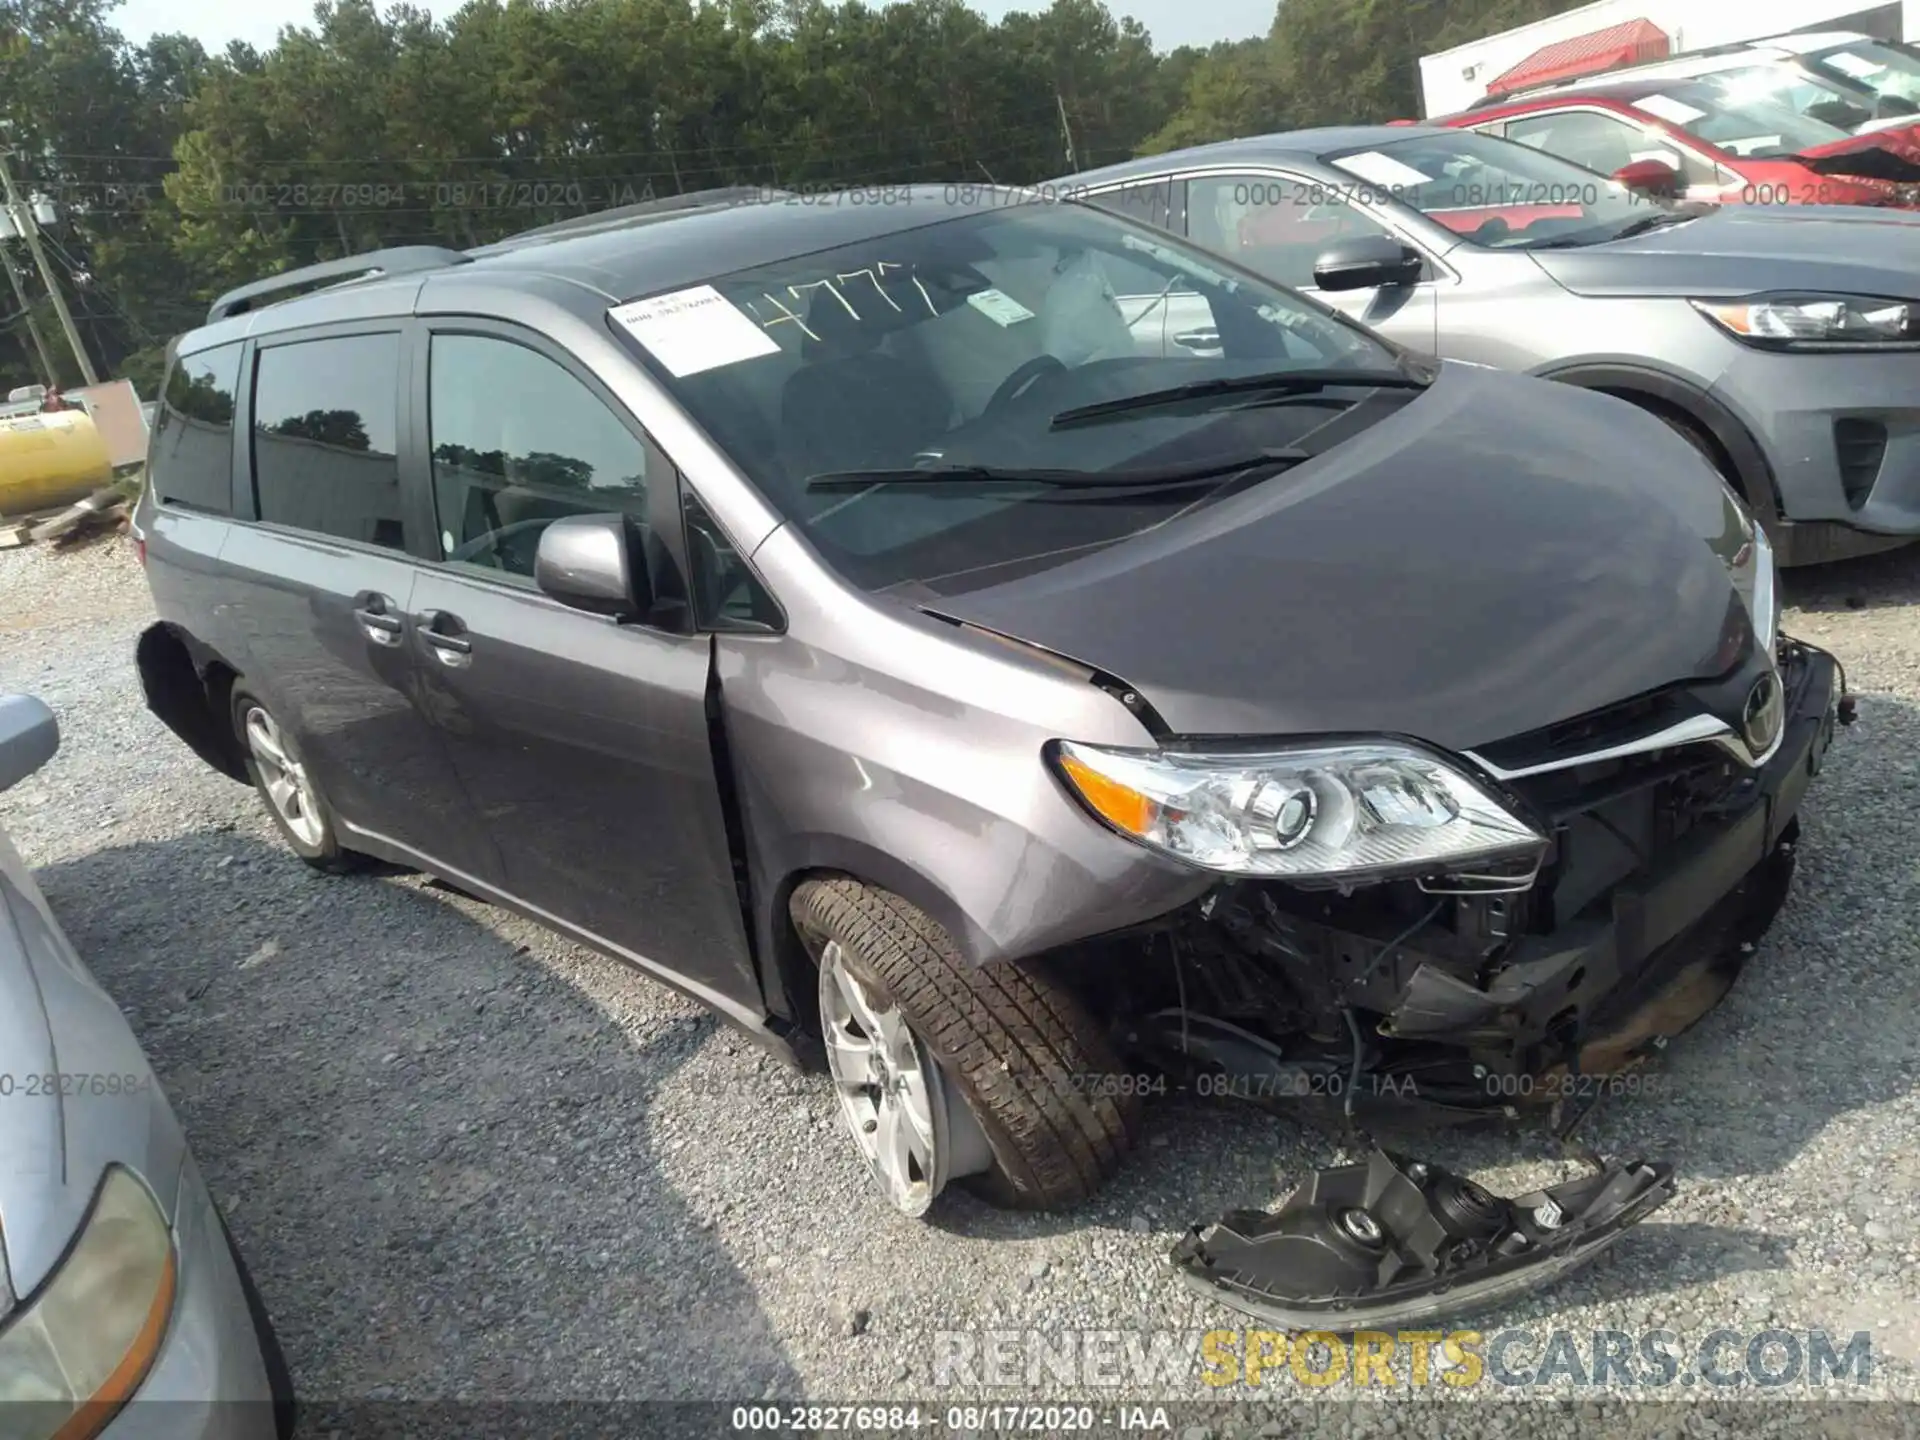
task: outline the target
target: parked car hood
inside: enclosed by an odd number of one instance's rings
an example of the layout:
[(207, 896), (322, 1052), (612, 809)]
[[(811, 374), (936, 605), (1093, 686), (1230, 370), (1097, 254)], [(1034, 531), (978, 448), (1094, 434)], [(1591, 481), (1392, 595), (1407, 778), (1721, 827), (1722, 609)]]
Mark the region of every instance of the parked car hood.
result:
[(1392, 731), (1458, 750), (1511, 737), (1668, 684), (1726, 672), (1753, 641), (1724, 564), (1703, 541), (1725, 531), (1723, 491), (1711, 468), (1661, 423), (1611, 397), (1478, 367), (1449, 364), (1427, 393), (1351, 439), (1284, 475), (1124, 542), (1024, 578), (920, 601), (924, 609), (1026, 641), (1116, 676), (1141, 693), (1175, 733), (1200, 736), (1291, 736)]
[[(123, 1014), (98, 985), (67, 941), (4, 831), (0, 829), (0, 1075), (9, 1092), (0, 1096), (0, 1240), (15, 1297), (30, 1294), (49, 1274), (84, 1219), (107, 1164), (123, 1164), (146, 1181), (165, 1214), (172, 1215), (185, 1148), (182, 1133)], [(49, 1086), (41, 1076), (133, 1078), (131, 1095), (59, 1094), (59, 1080)]]
[[(1880, 169), (1858, 170), (1815, 164), (1824, 173), (1845, 174), (1862, 173), (1885, 179), (1920, 180), (1920, 125), (1909, 123), (1852, 135), (1845, 139), (1807, 148), (1797, 153), (1797, 158), (1810, 162), (1830, 161), (1842, 157), (1865, 157), (1878, 152), (1904, 167), (1905, 173), (1880, 173)], [(1884, 168), (1886, 161), (1870, 162)]]
[(1920, 213), (1870, 207), (1836, 206), (1727, 206), (1698, 217), (1623, 240), (1576, 248), (1527, 251), (1554, 280), (1577, 295), (1601, 297), (1653, 296), (1732, 297), (1779, 289), (1920, 296)]

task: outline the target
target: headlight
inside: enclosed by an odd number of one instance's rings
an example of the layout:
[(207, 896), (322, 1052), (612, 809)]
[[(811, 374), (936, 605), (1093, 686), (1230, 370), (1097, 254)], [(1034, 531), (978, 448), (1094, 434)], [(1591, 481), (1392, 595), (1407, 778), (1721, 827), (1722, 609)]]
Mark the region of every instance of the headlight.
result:
[(1061, 741), (1054, 746), (1053, 761), (1068, 786), (1099, 818), (1131, 840), (1194, 866), (1230, 874), (1341, 881), (1458, 869), (1464, 863), (1539, 858), (1547, 842), (1467, 775), (1423, 751), (1393, 741), (1233, 755), (1119, 750)]
[(1763, 348), (1797, 351), (1841, 350), (1886, 347), (1920, 348), (1920, 302), (1878, 297), (1805, 295), (1765, 297), (1734, 302), (1694, 300), (1695, 308), (1744, 343)]
[(0, 1409), (10, 1412), (5, 1434), (32, 1440), (83, 1440), (98, 1433), (145, 1378), (165, 1331), (175, 1291), (175, 1266), (168, 1224), (144, 1186), (123, 1169), (109, 1168), (77, 1241), (48, 1282), (10, 1318), (0, 1334)]

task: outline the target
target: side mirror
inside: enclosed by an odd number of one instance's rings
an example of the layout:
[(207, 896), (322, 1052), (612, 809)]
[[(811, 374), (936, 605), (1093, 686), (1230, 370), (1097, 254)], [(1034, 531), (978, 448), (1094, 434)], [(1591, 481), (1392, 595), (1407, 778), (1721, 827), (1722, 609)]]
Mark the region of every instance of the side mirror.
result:
[(573, 608), (622, 620), (646, 614), (651, 600), (643, 546), (632, 522), (623, 514), (596, 514), (555, 518), (540, 535), (536, 555), (534, 579), (540, 591)]
[(1920, 106), (1903, 96), (1887, 93), (1879, 96), (1875, 118), (1889, 118), (1909, 116), (1920, 112)]
[(59, 743), (58, 723), (52, 711), (39, 699), (26, 695), (0, 696), (0, 790), (7, 789), (39, 770), (56, 753)]
[(1424, 275), (1424, 262), (1420, 252), (1388, 235), (1355, 237), (1337, 242), (1319, 255), (1313, 273), (1315, 286), (1322, 291), (1346, 291), (1387, 286), (1413, 285)]
[(1611, 179), (1630, 190), (1656, 198), (1671, 199), (1679, 197), (1683, 188), (1681, 175), (1674, 167), (1661, 160), (1649, 158), (1634, 161), (1615, 171)]

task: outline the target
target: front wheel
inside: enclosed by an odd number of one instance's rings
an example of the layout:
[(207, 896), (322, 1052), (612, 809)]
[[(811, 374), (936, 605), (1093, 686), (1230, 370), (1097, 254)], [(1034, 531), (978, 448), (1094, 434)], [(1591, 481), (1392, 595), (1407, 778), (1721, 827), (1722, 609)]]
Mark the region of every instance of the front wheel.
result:
[(949, 1181), (962, 1180), (993, 1203), (1017, 1209), (1059, 1209), (1084, 1201), (1118, 1166), (1137, 1128), (1138, 1096), (1109, 1094), (1119, 1064), (1094, 1021), (1066, 991), (1010, 963), (972, 966), (936, 922), (900, 897), (852, 879), (808, 880), (793, 895), (790, 912), (819, 970), (821, 1027), (842, 1116), (863, 1158), (893, 1205), (907, 1215), (922, 1216)]

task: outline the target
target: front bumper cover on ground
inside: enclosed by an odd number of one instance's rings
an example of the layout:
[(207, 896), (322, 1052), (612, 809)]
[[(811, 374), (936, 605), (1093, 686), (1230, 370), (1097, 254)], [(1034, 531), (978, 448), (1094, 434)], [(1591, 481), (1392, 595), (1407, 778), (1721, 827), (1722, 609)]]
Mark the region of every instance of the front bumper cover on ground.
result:
[(1184, 1281), (1200, 1292), (1284, 1330), (1337, 1332), (1389, 1328), (1488, 1305), (1542, 1287), (1590, 1260), (1674, 1195), (1671, 1167), (1640, 1162), (1608, 1165), (1596, 1173), (1511, 1199), (1499, 1197), (1449, 1171), (1375, 1150), (1365, 1162), (1317, 1170), (1277, 1212), (1233, 1211), (1212, 1225), (1196, 1228), (1175, 1245), (1170, 1258)]

